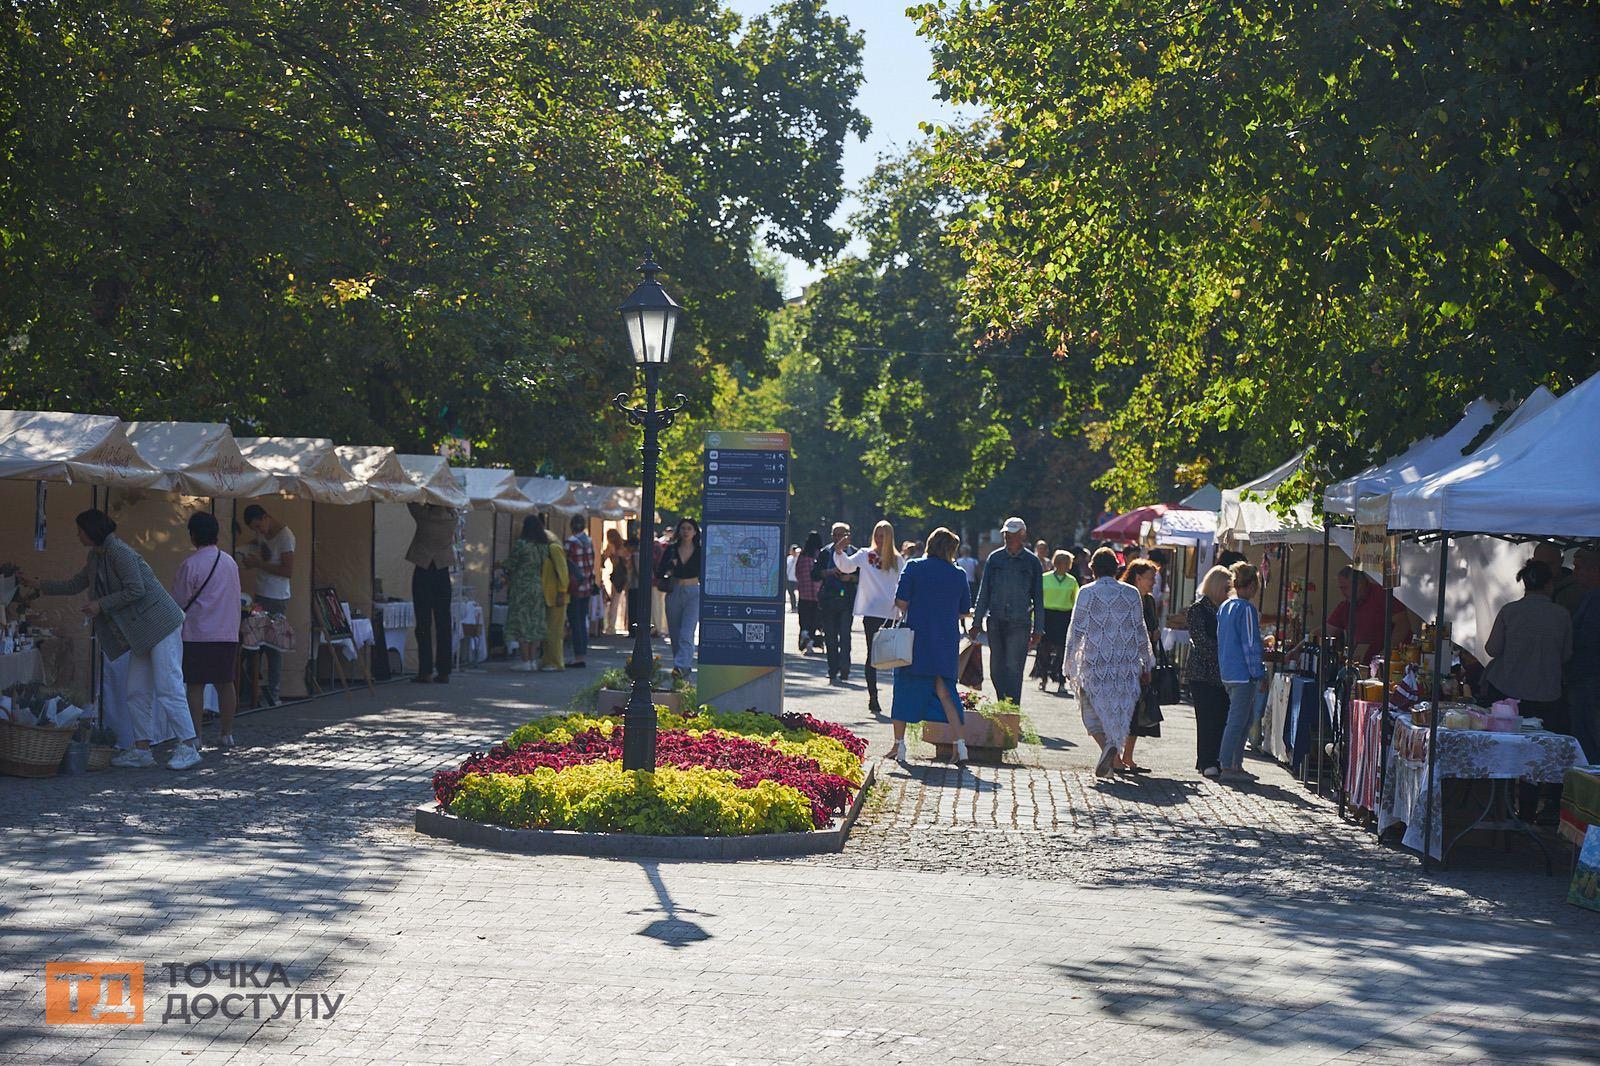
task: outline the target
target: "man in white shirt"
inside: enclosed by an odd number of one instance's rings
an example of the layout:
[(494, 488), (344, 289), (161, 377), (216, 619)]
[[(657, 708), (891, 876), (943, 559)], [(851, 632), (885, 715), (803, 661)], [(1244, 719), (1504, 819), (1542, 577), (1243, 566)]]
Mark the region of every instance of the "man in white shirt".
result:
[(977, 583), (978, 565), (970, 546), (963, 544), (960, 548), (956, 563), (966, 575), (969, 586), (969, 591), (975, 596)]
[[(256, 575), (254, 600), (270, 612), (286, 615), (292, 595), (292, 578), (294, 570), (296, 541), (292, 531), (259, 505), (252, 504), (243, 511), (243, 521), (257, 536), (253, 552), (242, 552), (238, 561), (242, 569), (254, 571)], [(282, 653), (273, 648), (262, 648), (262, 654), (266, 657), (268, 676), (262, 691), (263, 702), (269, 707), (279, 703), (282, 672)]]

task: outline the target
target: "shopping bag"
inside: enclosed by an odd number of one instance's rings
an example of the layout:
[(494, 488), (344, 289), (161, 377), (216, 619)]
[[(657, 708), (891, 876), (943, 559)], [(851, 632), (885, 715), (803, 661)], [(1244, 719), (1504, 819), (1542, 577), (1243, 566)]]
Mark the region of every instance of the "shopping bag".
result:
[(1164, 719), (1161, 707), (1161, 700), (1153, 682), (1143, 687), (1136, 713), (1136, 721), (1139, 728), (1150, 729), (1159, 725)]
[(914, 633), (909, 629), (894, 623), (889, 623), (877, 631), (873, 638), (871, 650), (871, 665), (878, 670), (886, 670), (911, 665), (912, 659)]
[(982, 645), (976, 642), (968, 642), (960, 651), (958, 657), (958, 683), (962, 686), (975, 689), (983, 687), (984, 679)]
[(1180, 679), (1177, 667), (1170, 662), (1164, 649), (1158, 643), (1157, 650), (1157, 664), (1151, 671), (1151, 686), (1160, 704), (1174, 705), (1181, 702)]

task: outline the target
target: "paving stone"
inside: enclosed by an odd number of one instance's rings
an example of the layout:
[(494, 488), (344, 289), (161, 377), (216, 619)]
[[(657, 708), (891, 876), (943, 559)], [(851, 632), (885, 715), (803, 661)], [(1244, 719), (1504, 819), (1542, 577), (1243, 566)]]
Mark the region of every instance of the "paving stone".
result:
[[(959, 771), (927, 760), (879, 766), (885, 777), (843, 854), (734, 864), (508, 855), (428, 839), (409, 830), (410, 809), (428, 795), (430, 774), (561, 703), (596, 672), (522, 676), (498, 667), (456, 673), (448, 690), (404, 684), (241, 718), (242, 753), (187, 773), (119, 771), (45, 781), (2, 780), (8, 914), (0, 949), (0, 1051), (7, 1062), (680, 1062), (757, 1063), (1169, 1061), (1415, 1061), (1418, 1057), (1580, 1061), (1600, 1045), (1600, 1021), (1582, 978), (1600, 941), (1594, 915), (1563, 905), (1564, 882), (1543, 877), (1527, 854), (1489, 854), (1427, 878), (1410, 855), (1383, 847), (1274, 765), (1251, 788), (1222, 788), (1194, 774), (1190, 718), (1174, 708), (1160, 739), (1140, 741), (1139, 758), (1157, 772), (1140, 780), (1097, 784), (1073, 700), (1029, 690), (1023, 705), (1040, 737), (998, 765)], [(286, 1017), (160, 1025), (168, 960), (283, 962), (298, 991), (346, 996), (335, 1018)], [(146, 1026), (49, 1027), (42, 1023), (44, 962), (130, 960), (149, 963)], [(867, 714), (864, 687), (829, 688), (816, 659), (790, 658), (790, 705), (866, 732), (874, 756), (888, 747), (889, 724)], [(618, 641), (591, 657), (597, 667), (620, 662)]]

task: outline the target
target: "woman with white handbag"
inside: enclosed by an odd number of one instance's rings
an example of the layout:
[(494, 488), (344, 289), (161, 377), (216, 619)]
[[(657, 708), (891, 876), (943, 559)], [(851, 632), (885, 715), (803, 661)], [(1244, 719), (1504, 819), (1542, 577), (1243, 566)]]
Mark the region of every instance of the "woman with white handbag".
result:
[(852, 548), (847, 540), (834, 551), (835, 567), (842, 573), (858, 573), (859, 581), (853, 612), (861, 621), (868, 649), (865, 675), (869, 696), (869, 712), (875, 716), (883, 715), (879, 699), (873, 649), (876, 635), (884, 625), (902, 616), (895, 604), (896, 591), (906, 563), (896, 546), (895, 533), (890, 521), (882, 520), (874, 526), (871, 549)]
[[(903, 763), (909, 759), (904, 731), (909, 722), (943, 721), (958, 729), (964, 715), (956, 693), (958, 649), (966, 618), (971, 614), (971, 593), (965, 574), (954, 562), (960, 537), (943, 526), (929, 535), (924, 556), (905, 565), (895, 596), (895, 606), (905, 617), (905, 628), (884, 631), (889, 634), (910, 633), (912, 640), (908, 663), (896, 668), (893, 685), (893, 711), (894, 745), (889, 754)], [(968, 756), (965, 740), (956, 740), (954, 761), (964, 765)]]

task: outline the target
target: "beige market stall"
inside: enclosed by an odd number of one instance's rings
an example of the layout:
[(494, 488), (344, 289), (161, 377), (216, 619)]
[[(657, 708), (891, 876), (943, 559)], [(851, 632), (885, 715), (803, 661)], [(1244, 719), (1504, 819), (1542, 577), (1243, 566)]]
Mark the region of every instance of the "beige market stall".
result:
[[(238, 523), (237, 544), (247, 548), (256, 538), (242, 523), (242, 514), (252, 504), (258, 504), (295, 532), (296, 556), (288, 617), (296, 635), (295, 651), (284, 654), (283, 696), (294, 698), (312, 694), (306, 682), (313, 643), (311, 601), (314, 587), (334, 586), (343, 601), (371, 610), (371, 576), (372, 508), (358, 505), (369, 503), (372, 494), (338, 458), (332, 441), (321, 438), (264, 437), (238, 440), (240, 451), (251, 464), (277, 477), (279, 494), (234, 499), (230, 520)], [(245, 593), (255, 594), (255, 571), (243, 568), (241, 576)]]
[[(488, 639), (497, 595), (494, 568), (510, 554), (512, 519), (534, 512), (536, 505), (519, 490), (514, 470), (495, 468), (451, 468), (468, 495), (470, 508), (464, 523), (460, 579), (455, 588), (467, 644), (463, 651), (467, 661), (480, 661), (489, 653)], [(497, 597), (504, 603), (503, 590)]]
[[(103, 504), (107, 488), (144, 488), (160, 483), (161, 475), (129, 443), (122, 421), (113, 416), (76, 413), (4, 410), (0, 412), (0, 509), (0, 564), (12, 564), (31, 576), (62, 579), (83, 569), (86, 549), (77, 540), (74, 518), (80, 511)], [(29, 625), (51, 631), (51, 636), (7, 666), (6, 677), (41, 680), (90, 700), (97, 686), (91, 633), (81, 613), (81, 598), (43, 598), (28, 612)]]
[[(415, 530), (415, 524), (405, 503), (375, 502), (374, 558), (376, 590), (385, 602), (380, 605), (392, 666), (403, 671), (415, 670), (416, 664), (414, 629), (415, 620), (411, 588), (412, 566), (405, 558)], [(470, 504), (466, 493), (444, 459), (440, 456), (399, 454), (394, 457), (407, 478), (419, 492), (418, 502), (464, 512)]]

